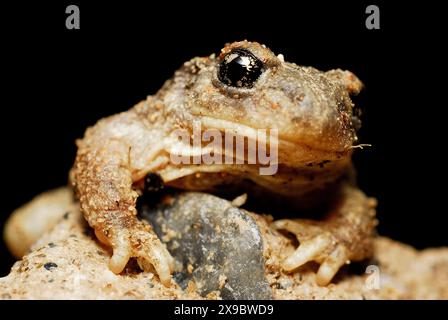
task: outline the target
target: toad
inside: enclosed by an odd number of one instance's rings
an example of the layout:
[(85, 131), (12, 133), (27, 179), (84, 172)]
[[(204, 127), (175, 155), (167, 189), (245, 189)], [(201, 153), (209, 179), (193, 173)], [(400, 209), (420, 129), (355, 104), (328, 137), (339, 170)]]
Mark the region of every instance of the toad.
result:
[[(299, 242), (297, 250), (283, 261), (283, 269), (291, 272), (309, 261), (320, 263), (316, 278), (318, 284), (327, 285), (342, 266), (352, 260), (362, 260), (370, 255), (375, 226), (375, 202), (355, 186), (351, 156), (357, 142), (356, 132), (360, 124), (350, 97), (361, 90), (362, 84), (353, 73), (338, 69), (325, 72), (284, 61), (283, 55), (275, 55), (265, 46), (255, 42), (242, 41), (226, 45), (218, 56), (198, 57), (185, 63), (162, 87), (156, 94), (148, 97), (127, 111), (103, 119), (87, 130), (83, 138), (77, 141), (78, 151), (70, 176), (83, 214), (99, 240), (114, 250), (108, 267), (115, 273), (120, 273), (131, 258), (135, 258), (142, 269), (155, 271), (164, 285), (170, 285), (173, 259), (148, 223), (137, 218), (136, 202), (145, 187), (144, 181), (156, 177), (165, 185), (192, 190), (209, 190), (219, 185), (238, 185), (243, 181), (249, 181), (259, 188), (289, 199), (312, 206), (328, 200), (327, 212), (321, 220), (298, 219), (300, 212), (287, 213), (295, 218), (274, 221), (271, 227), (294, 234)], [(179, 151), (179, 142), (173, 136), (173, 131), (181, 129), (191, 133), (195, 122), (199, 122), (202, 130), (213, 129), (223, 133), (229, 130), (252, 141), (260, 142), (259, 129), (276, 130), (278, 134), (276, 145), (278, 170), (273, 174), (260, 174), (260, 164), (244, 162), (239, 164), (217, 163), (176, 163), (172, 161), (174, 150)], [(181, 154), (191, 157), (197, 156), (197, 150), (186, 144)], [(219, 152), (225, 155), (228, 149), (222, 148)], [(267, 144), (275, 142), (266, 139)]]

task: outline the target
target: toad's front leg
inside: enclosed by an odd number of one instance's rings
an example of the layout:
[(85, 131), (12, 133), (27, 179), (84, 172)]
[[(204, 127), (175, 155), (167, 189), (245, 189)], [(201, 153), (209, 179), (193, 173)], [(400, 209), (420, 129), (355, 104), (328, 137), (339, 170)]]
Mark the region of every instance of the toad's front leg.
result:
[(342, 266), (352, 260), (359, 261), (369, 257), (372, 251), (372, 242), (375, 232), (376, 221), (375, 216), (376, 200), (365, 196), (363, 192), (356, 188), (347, 184), (342, 187), (339, 200), (335, 207), (324, 221), (300, 220), (278, 220), (273, 223), (273, 227), (280, 230), (285, 230), (296, 235), (300, 243), (295, 252), (281, 263), (286, 271), (292, 271), (310, 261), (321, 263), (316, 278), (318, 285), (327, 285)]
[(117, 136), (115, 132), (133, 132), (133, 134), (145, 134), (134, 118), (127, 115), (122, 115), (101, 121), (94, 127), (88, 130), (83, 140), (78, 143), (79, 147), (77, 157), (71, 173), (71, 178), (81, 205), (81, 209), (90, 226), (93, 227), (99, 240), (113, 248), (113, 254), (109, 266), (114, 273), (120, 273), (125, 267), (130, 258), (135, 257), (144, 270), (151, 270), (155, 269), (162, 283), (167, 285), (171, 282), (172, 258), (149, 224), (139, 220), (136, 216), (136, 201), (138, 194), (133, 190), (132, 169), (130, 162), (130, 140), (125, 136)]

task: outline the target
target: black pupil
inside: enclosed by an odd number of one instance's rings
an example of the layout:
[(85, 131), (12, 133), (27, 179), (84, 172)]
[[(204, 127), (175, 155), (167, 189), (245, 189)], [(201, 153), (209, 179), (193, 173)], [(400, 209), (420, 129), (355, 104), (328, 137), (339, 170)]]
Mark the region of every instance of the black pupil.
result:
[(240, 88), (252, 88), (256, 81), (263, 71), (263, 63), (250, 52), (242, 49), (237, 49), (227, 54), (222, 62), (220, 63), (218, 73), (218, 79), (223, 83), (230, 86)]

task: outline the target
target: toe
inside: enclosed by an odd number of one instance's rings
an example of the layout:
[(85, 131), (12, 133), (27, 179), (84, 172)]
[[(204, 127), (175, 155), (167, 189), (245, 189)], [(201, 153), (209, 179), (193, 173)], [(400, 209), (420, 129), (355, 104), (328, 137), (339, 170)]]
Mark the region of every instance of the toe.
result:
[(283, 262), (283, 268), (287, 271), (291, 271), (297, 268), (310, 261), (317, 259), (325, 250), (331, 243), (331, 239), (327, 235), (323, 234), (315, 237), (300, 244), (296, 251)]
[(146, 233), (141, 241), (142, 245), (137, 253), (138, 261), (143, 270), (148, 271), (156, 271), (162, 283), (167, 286), (171, 283), (171, 273), (173, 269), (173, 259), (163, 243), (157, 238), (157, 236)]
[(347, 256), (348, 258), (347, 251), (345, 246), (339, 245), (324, 261), (320, 266), (317, 275), (316, 280), (319, 286), (323, 286), (327, 285), (333, 278), (341, 267), (348, 261)]
[(305, 220), (299, 222), (287, 219), (280, 220), (274, 221), (271, 225), (274, 229), (279, 230), (284, 230), (294, 234), (299, 238), (312, 238), (317, 235), (321, 233), (321, 228), (317, 226), (313, 225), (309, 222)]
[(161, 242), (159, 244), (152, 246), (149, 250), (145, 255), (144, 260), (148, 261), (152, 265), (156, 271), (162, 283), (166, 286), (170, 285), (171, 279), (171, 274), (173, 266), (173, 260), (171, 256)]
[(303, 232), (305, 228), (300, 224), (294, 221), (287, 219), (283, 219), (285, 220), (280, 220), (274, 221), (271, 225), (274, 229), (279, 230), (285, 230), (292, 233), (297, 234), (301, 233)]
[(116, 274), (118, 274), (123, 271), (131, 256), (131, 247), (129, 241), (126, 241), (125, 237), (121, 236), (118, 240), (114, 247), (112, 256), (110, 260), (109, 265), (110, 270)]

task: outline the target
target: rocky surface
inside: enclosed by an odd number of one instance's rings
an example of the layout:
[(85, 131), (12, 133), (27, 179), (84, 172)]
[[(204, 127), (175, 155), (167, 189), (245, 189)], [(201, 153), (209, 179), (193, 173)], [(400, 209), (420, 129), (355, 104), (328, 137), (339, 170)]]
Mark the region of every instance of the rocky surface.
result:
[[(186, 299), (259, 298), (290, 299), (448, 299), (448, 248), (432, 249), (418, 251), (406, 245), (381, 237), (376, 238), (373, 260), (344, 267), (331, 284), (322, 288), (315, 284), (316, 265), (308, 264), (291, 275), (281, 271), (280, 262), (295, 249), (295, 243), (289, 238), (269, 228), (270, 218), (250, 213), (237, 208), (227, 201), (209, 195), (186, 193), (180, 196), (165, 199), (162, 206), (147, 213), (152, 221), (157, 221), (158, 231), (177, 261), (177, 272), (169, 288), (163, 286), (155, 274), (140, 272), (137, 265), (131, 263), (122, 274), (116, 275), (109, 271), (108, 262), (111, 252), (97, 241), (82, 217), (76, 205), (65, 199), (65, 208), (54, 225), (33, 245), (29, 253), (15, 263), (9, 275), (0, 279), (0, 297), (4, 299)], [(41, 196), (39, 202), (34, 201), (27, 205), (25, 214), (20, 209), (15, 213), (28, 221), (21, 224), (28, 226), (45, 215), (42, 197), (55, 197), (54, 191)], [(206, 225), (198, 234), (186, 229), (195, 220), (196, 225)], [(257, 292), (248, 292), (244, 287), (248, 287)], [(220, 213), (226, 216), (219, 220)], [(179, 251), (180, 245), (185, 250)], [(174, 244), (181, 239), (182, 243)]]

